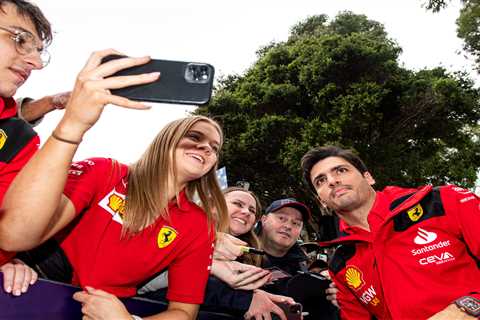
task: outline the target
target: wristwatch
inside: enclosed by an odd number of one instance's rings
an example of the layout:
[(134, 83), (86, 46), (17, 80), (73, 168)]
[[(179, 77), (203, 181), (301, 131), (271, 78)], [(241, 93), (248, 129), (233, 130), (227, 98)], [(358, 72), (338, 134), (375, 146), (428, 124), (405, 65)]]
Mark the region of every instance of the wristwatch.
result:
[(475, 317), (479, 317), (480, 315), (480, 300), (474, 297), (468, 296), (463, 296), (463, 297), (457, 299), (455, 302), (459, 309), (468, 314)]

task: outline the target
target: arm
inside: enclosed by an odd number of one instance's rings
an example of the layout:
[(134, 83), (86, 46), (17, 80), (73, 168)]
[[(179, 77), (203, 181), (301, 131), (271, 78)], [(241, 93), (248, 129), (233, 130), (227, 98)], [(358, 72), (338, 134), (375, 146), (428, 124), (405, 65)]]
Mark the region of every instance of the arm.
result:
[[(123, 303), (115, 296), (102, 290), (98, 290), (87, 286), (84, 291), (76, 292), (73, 296), (74, 299), (82, 304), (82, 314), (92, 320), (103, 320), (107, 319), (124, 320), (132, 320), (132, 316), (125, 307)], [(171, 301), (167, 310), (159, 314), (143, 318), (143, 319), (158, 320), (166, 319), (191, 320), (195, 320), (198, 312), (198, 305), (193, 304), (189, 304)]]
[(2, 213), (0, 220), (0, 248), (9, 251), (19, 251), (31, 249), (36, 246), (69, 223), (73, 219), (75, 210), (71, 202), (62, 194), (70, 164), (83, 136), (98, 120), (105, 105), (109, 103), (128, 108), (141, 109), (146, 108), (143, 104), (110, 94), (109, 89), (119, 88), (139, 84), (152, 82), (158, 78), (158, 73), (144, 75), (104, 78), (120, 70), (133, 66), (146, 63), (150, 58), (123, 58), (100, 65), (102, 57), (117, 53), (114, 49), (93, 53), (78, 76), (64, 115), (54, 132), (58, 138), (50, 137), (44, 145), (18, 175), (7, 192), (1, 209)]
[(19, 107), (18, 110), (18, 116), (26, 121), (30, 123), (34, 126), (38, 124), (43, 116), (49, 112), (58, 109), (64, 109), (68, 100), (70, 96), (70, 92), (65, 92), (53, 95), (34, 100), (29, 98), (18, 99), (17, 103)]
[[(472, 255), (477, 258), (477, 264), (480, 259), (480, 238), (477, 236), (480, 229), (480, 222), (478, 218), (480, 214), (480, 198), (468, 190), (449, 185), (441, 188), (441, 192), (442, 200), (449, 215), (453, 215), (456, 223), (460, 230), (461, 235)], [(432, 316), (429, 320), (465, 319), (476, 319), (458, 308), (453, 302), (444, 309)], [(475, 292), (465, 292), (465, 295), (472, 296), (480, 300), (479, 287)]]
[(358, 300), (350, 291), (346, 285), (345, 285), (331, 273), (331, 277), (334, 281), (337, 288), (336, 298), (340, 309), (340, 318), (343, 320), (371, 320), (372, 316), (368, 311)]

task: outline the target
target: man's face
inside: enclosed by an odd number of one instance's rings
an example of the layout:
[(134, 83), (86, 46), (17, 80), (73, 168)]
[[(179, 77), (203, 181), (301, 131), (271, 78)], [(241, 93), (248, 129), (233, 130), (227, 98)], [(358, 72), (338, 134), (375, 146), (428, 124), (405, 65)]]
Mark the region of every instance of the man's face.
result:
[[(28, 78), (32, 70), (42, 68), (42, 64), (38, 53), (36, 52), (26, 55), (22, 55), (17, 52), (14, 39), (12, 41), (12, 33), (0, 29), (0, 97), (10, 97), (14, 95), (17, 90)], [(12, 30), (20, 30), (30, 32), (36, 38), (37, 43), (41, 43), (38, 34), (36, 33), (34, 25), (30, 19), (19, 15), (16, 11), (16, 7), (12, 3), (7, 3), (2, 6), (4, 12), (0, 11), (0, 27), (6, 28)]]
[(302, 215), (300, 211), (291, 207), (283, 207), (262, 217), (262, 237), (265, 241), (265, 247), (269, 245), (280, 251), (286, 251), (292, 247), (299, 238), (303, 225)]
[(375, 182), (370, 173), (366, 172), (362, 175), (354, 166), (344, 159), (339, 157), (328, 157), (316, 163), (312, 168), (310, 175), (311, 181), (316, 190), (317, 195), (321, 203), (331, 209), (338, 212), (347, 212), (352, 211), (366, 204), (370, 198), (375, 196), (372, 186)]

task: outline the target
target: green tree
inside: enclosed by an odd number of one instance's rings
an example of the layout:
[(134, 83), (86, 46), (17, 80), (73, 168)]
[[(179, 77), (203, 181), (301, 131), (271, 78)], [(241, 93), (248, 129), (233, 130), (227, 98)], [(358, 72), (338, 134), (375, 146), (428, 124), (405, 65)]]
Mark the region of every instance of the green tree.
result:
[(293, 27), (289, 38), (286, 42), (270, 43), (258, 51), (258, 60), (245, 74), (229, 76), (221, 80), (209, 105), (199, 108), (197, 112), (215, 117), (223, 124), (226, 136), (222, 162), (227, 168), (230, 183), (240, 180), (250, 181), (252, 190), (261, 196), (264, 204), (281, 197), (292, 195), (311, 203), (311, 198), (302, 182), (299, 164), (302, 155), (313, 147), (328, 144), (334, 144), (354, 148), (366, 162), (376, 179), (379, 189), (387, 184), (408, 185), (454, 183), (464, 186), (473, 186), (475, 174), (480, 165), (480, 142), (474, 139), (477, 122), (480, 118), (479, 93), (465, 74), (447, 72), (443, 67), (415, 72), (404, 68), (397, 60), (402, 48), (389, 38), (381, 24), (350, 12), (343, 12), (330, 22), (324, 15), (311, 17)]
[[(459, 38), (463, 39), (464, 43), (464, 50), (469, 53), (474, 57), (476, 64), (476, 69), (480, 70), (480, 0), (459, 0), (462, 2), (463, 6), (457, 19), (457, 34)], [(426, 3), (426, 8), (435, 12), (437, 12), (445, 8), (449, 4), (444, 0), (429, 0)]]

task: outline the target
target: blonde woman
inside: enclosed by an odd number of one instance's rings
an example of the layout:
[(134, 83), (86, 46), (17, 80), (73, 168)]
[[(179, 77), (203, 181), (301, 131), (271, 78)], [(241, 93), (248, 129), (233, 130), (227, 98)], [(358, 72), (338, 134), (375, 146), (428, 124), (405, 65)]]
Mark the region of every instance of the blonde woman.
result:
[[(72, 283), (82, 286), (86, 291), (75, 294), (74, 298), (83, 304), (82, 310), (85, 319), (133, 319), (115, 296), (126, 297), (135, 295), (137, 286), (162, 270), (169, 268), (168, 310), (147, 319), (195, 319), (208, 277), (216, 225), (221, 229), (227, 222), (225, 201), (218, 185), (215, 174), (219, 152), (223, 142), (222, 131), (216, 122), (203, 116), (190, 117), (174, 121), (163, 128), (140, 159), (129, 167), (110, 159), (96, 158), (70, 164), (86, 131), (96, 123), (107, 103), (129, 108), (144, 109), (144, 104), (112, 95), (108, 89), (155, 81), (159, 74), (107, 78), (118, 70), (148, 62), (149, 58), (125, 58), (100, 64), (102, 57), (119, 53), (111, 49), (93, 54), (78, 77), (64, 116), (46, 143), (18, 175), (5, 197), (2, 209), (4, 213), (0, 222), (0, 248), (10, 251), (22, 251), (32, 249), (56, 234), (61, 247), (73, 271)], [(198, 194), (201, 203), (199, 207), (191, 201), (194, 193)]]

